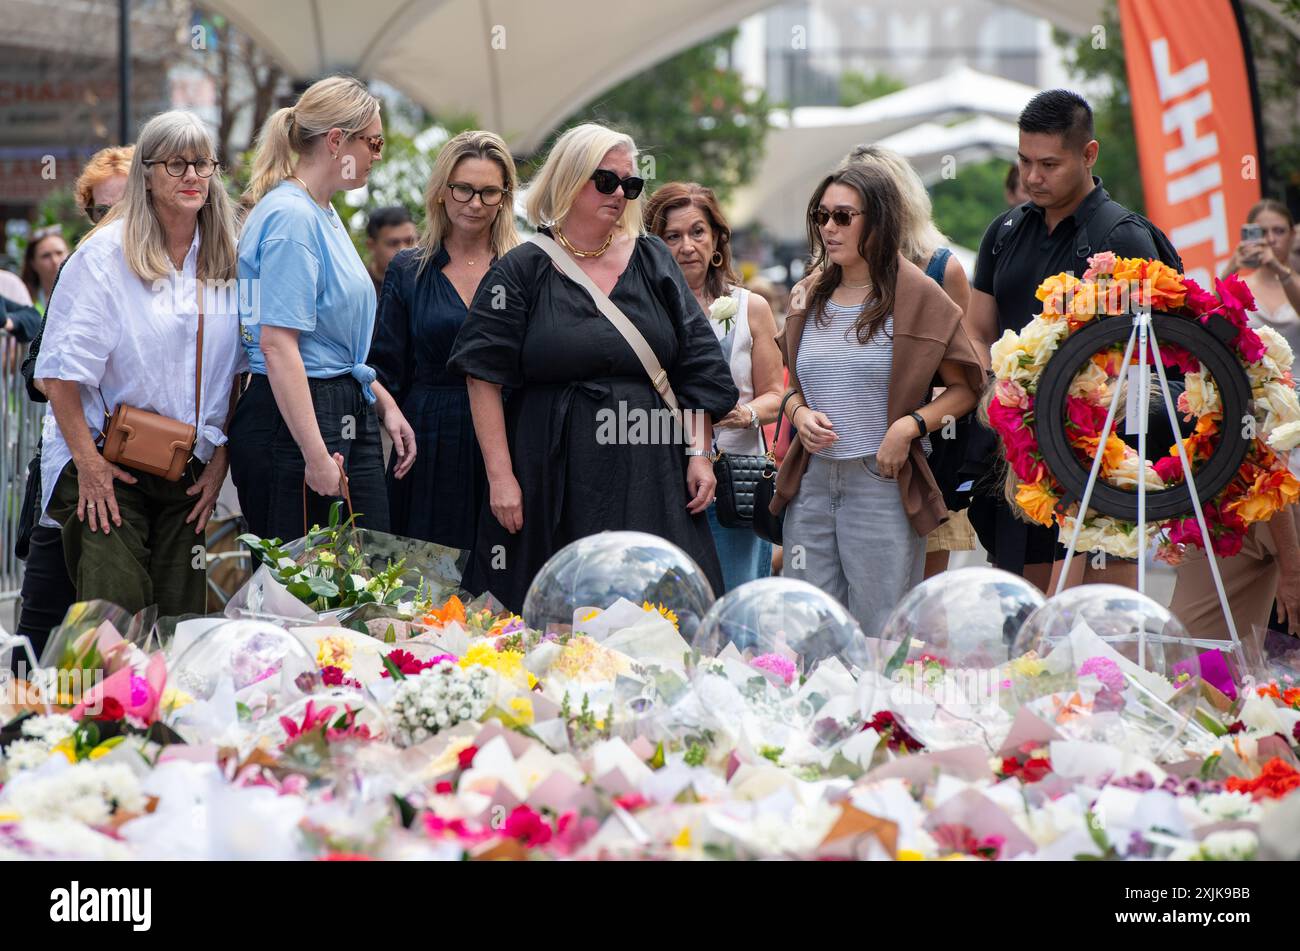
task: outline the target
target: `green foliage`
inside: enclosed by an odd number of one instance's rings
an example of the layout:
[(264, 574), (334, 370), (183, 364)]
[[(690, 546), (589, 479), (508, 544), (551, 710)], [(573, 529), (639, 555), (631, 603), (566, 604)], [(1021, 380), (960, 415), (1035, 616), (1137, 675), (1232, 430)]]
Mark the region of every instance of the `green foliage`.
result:
[(238, 539), (257, 553), (274, 578), (291, 594), (316, 611), (325, 611), (372, 603), (392, 605), (415, 594), (415, 589), (400, 582), (405, 559), (390, 564), (380, 573), (372, 573), (355, 535), (354, 516), (341, 520), (342, 502), (334, 502), (331, 507), (328, 527), (313, 526), (305, 538), (302, 554), (295, 558), (279, 539), (264, 539), (252, 534), (241, 535)]
[(1124, 49), (1118, 16), (1114, 0), (1108, 0), (1101, 14), (1107, 42), (1103, 49), (1094, 49), (1092, 33), (1077, 38), (1058, 30), (1054, 31), (1054, 39), (1066, 52), (1070, 72), (1077, 79), (1109, 88), (1109, 94), (1090, 97), (1097, 139), (1100, 145), (1099, 156), (1094, 171), (1104, 181), (1106, 190), (1114, 200), (1135, 211), (1143, 212), (1145, 208)]
[(890, 75), (878, 72), (869, 76), (857, 71), (846, 71), (840, 75), (839, 105), (849, 107), (905, 89), (906, 83)]
[(972, 249), (977, 249), (984, 233), (991, 221), (1005, 209), (1004, 183), (1009, 163), (998, 159), (958, 167), (955, 178), (941, 179), (931, 186), (933, 217), (938, 227), (956, 244)]
[(668, 181), (696, 181), (714, 189), (722, 199), (751, 177), (761, 156), (768, 123), (769, 104), (763, 92), (747, 90), (738, 71), (718, 65), (736, 36), (733, 30), (693, 47), (633, 77), (583, 107), (561, 123), (556, 135), (575, 125), (593, 120), (630, 133), (642, 151), (642, 171), (653, 186)]
[[(1253, 6), (1245, 4), (1245, 16), (1256, 72), (1257, 89), (1262, 103), (1266, 180), (1263, 184), (1262, 193), (1284, 200), (1300, 188), (1300, 131), (1294, 118), (1300, 107), (1300, 39), (1287, 30), (1279, 28), (1275, 20)], [(1300, 0), (1280, 0), (1276, 5), (1284, 16), (1294, 22), (1300, 22)]]

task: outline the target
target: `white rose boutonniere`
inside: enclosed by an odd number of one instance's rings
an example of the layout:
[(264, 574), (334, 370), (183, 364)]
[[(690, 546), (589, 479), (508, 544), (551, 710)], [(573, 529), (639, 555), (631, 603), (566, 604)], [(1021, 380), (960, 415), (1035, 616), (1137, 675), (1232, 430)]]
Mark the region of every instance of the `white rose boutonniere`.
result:
[(710, 307), (709, 314), (710, 319), (722, 324), (724, 333), (730, 332), (739, 308), (738, 302), (734, 297), (726, 296), (715, 299)]

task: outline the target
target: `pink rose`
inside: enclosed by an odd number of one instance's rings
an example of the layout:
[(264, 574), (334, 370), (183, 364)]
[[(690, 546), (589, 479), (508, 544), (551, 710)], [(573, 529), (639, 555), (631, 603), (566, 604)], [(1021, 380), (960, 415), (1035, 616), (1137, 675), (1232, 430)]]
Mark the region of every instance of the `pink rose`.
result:
[(1099, 435), (1107, 414), (1107, 408), (1077, 397), (1069, 396), (1067, 400), (1067, 417), (1070, 423), (1084, 436), (1095, 437)]
[(1155, 471), (1166, 485), (1173, 485), (1183, 480), (1183, 472), (1180, 458), (1175, 456), (1167, 456), (1154, 463)]
[(1088, 258), (1088, 268), (1083, 275), (1083, 281), (1093, 281), (1102, 276), (1113, 275), (1116, 262), (1116, 255), (1110, 251), (1103, 251)]
[(1027, 393), (1019, 382), (1011, 380), (998, 380), (995, 387), (995, 397), (1003, 406), (1025, 410), (1029, 408), (1029, 398)]
[(1184, 283), (1186, 290), (1186, 305), (1193, 313), (1199, 316), (1208, 314), (1218, 308), (1219, 302), (1215, 296), (1207, 291), (1190, 278), (1184, 278)]
[(1267, 351), (1266, 346), (1255, 331), (1245, 326), (1240, 326), (1236, 342), (1237, 347), (1243, 358), (1249, 362), (1255, 363), (1262, 359)]

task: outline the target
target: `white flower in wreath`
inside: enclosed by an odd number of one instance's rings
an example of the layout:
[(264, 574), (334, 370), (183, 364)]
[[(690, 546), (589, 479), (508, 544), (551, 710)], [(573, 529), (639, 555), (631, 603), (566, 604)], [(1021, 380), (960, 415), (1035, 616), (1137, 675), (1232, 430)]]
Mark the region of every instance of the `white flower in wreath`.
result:
[[(1137, 470), (1138, 454), (1130, 449), (1126, 454), (1122, 463), (1109, 472), (1109, 481), (1116, 487), (1126, 489), (1136, 490), (1138, 477)], [(1148, 489), (1159, 490), (1164, 489), (1164, 483), (1151, 463), (1144, 460), (1144, 480)]]
[(1186, 373), (1184, 395), (1186, 403), (1186, 411), (1199, 418), (1207, 414), (1221, 410), (1222, 406), (1218, 390), (1214, 383), (1203, 373), (1198, 371)]
[(1300, 402), (1293, 387), (1280, 382), (1272, 381), (1264, 385), (1262, 394), (1257, 401), (1267, 414), (1264, 429), (1269, 432), (1284, 424), (1300, 421)]
[(729, 333), (739, 309), (739, 303), (735, 297), (725, 295), (714, 300), (710, 307), (709, 316), (711, 320), (722, 324), (724, 333)]
[(1294, 362), (1294, 353), (1289, 343), (1281, 334), (1271, 327), (1267, 326), (1259, 326), (1254, 328), (1257, 335), (1266, 346), (1265, 360), (1272, 362), (1278, 369), (1280, 375), (1290, 369)]
[(993, 344), (990, 351), (992, 368), (997, 379), (1012, 380), (1023, 382), (1030, 380), (1034, 375), (1033, 370), (1021, 359), (1027, 356), (1019, 336), (1014, 331), (1006, 330), (998, 341)]
[(1277, 426), (1267, 437), (1267, 443), (1275, 452), (1286, 453), (1300, 445), (1300, 422), (1289, 422)]
[(1059, 345), (1061, 339), (1069, 333), (1068, 323), (1060, 321), (1050, 322), (1035, 318), (1020, 332), (1020, 340), (1022, 348), (1029, 356), (1034, 366), (1041, 367), (1046, 364)]
[(1090, 361), (1083, 370), (1079, 372), (1071, 383), (1068, 391), (1070, 396), (1087, 400), (1091, 402), (1102, 402), (1109, 397), (1109, 376), (1100, 366)]

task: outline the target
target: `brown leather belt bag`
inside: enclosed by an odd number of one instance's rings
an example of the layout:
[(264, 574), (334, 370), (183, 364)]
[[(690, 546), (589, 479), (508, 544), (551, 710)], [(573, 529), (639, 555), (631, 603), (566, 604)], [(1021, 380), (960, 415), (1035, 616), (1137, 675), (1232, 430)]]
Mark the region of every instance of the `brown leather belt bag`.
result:
[(104, 430), (103, 457), (111, 463), (124, 466), (174, 482), (180, 479), (196, 445), (200, 414), (204, 319), (203, 306), (203, 290), (201, 284), (196, 291), (198, 317), (195, 383), (195, 421), (193, 425), (121, 403), (112, 414)]

